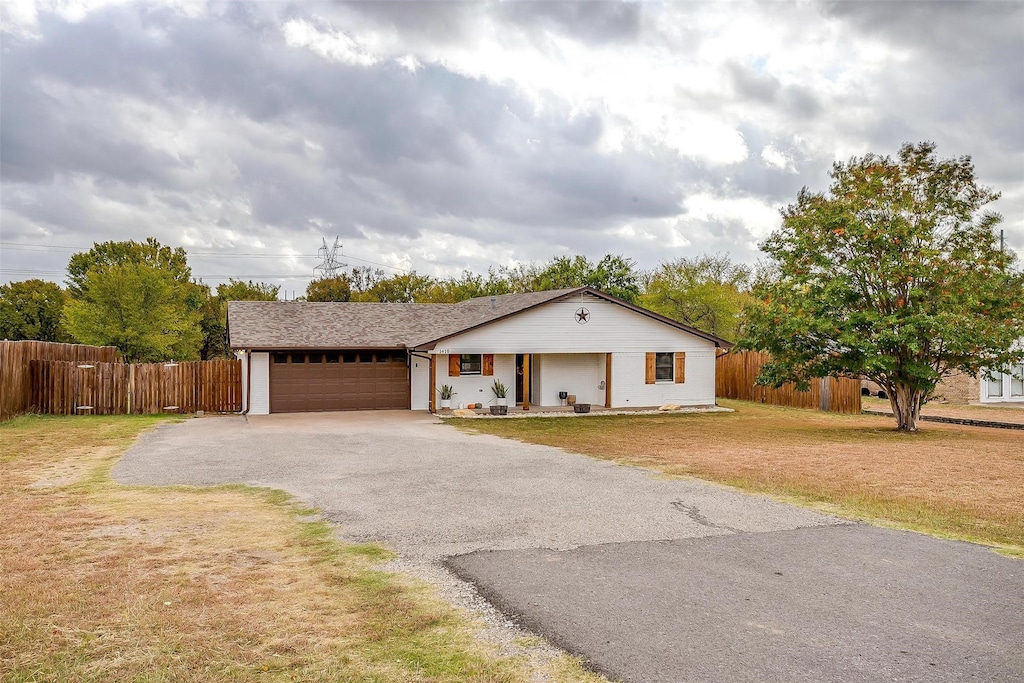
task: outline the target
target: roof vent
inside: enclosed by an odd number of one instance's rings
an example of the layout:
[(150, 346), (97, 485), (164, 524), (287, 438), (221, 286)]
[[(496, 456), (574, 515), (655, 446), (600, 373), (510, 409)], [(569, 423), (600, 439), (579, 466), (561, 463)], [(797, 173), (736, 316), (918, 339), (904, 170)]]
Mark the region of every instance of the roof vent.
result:
[(490, 307), (492, 310), (496, 309), (496, 296), (492, 295), (490, 298)]

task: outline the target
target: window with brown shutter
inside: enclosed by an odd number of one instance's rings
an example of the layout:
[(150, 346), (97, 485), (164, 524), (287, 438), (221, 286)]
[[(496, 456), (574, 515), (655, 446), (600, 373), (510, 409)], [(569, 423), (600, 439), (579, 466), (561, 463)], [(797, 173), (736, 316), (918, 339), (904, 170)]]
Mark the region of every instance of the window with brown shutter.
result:
[(482, 375), (487, 376), (493, 376), (494, 372), (494, 354), (482, 354)]
[(674, 353), (670, 352), (647, 352), (646, 356), (645, 371), (645, 383), (649, 384), (673, 382), (682, 383), (684, 379), (685, 353), (681, 352)]
[(451, 354), (449, 357), (449, 371), (448, 373), (450, 377), (456, 377), (460, 376), (460, 367), (461, 369), (460, 356), (457, 354)]
[(675, 352), (675, 372), (674, 383), (685, 383), (685, 352)]
[(460, 375), (482, 375), (482, 354), (461, 354), (459, 357)]

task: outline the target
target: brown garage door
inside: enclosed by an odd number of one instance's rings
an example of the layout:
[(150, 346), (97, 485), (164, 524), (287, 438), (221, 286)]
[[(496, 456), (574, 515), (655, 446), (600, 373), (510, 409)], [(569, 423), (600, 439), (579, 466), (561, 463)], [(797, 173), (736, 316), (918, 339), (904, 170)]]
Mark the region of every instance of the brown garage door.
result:
[(334, 351), (324, 352), (272, 352), (270, 371), (270, 409), (272, 413), (320, 411), (387, 409), (408, 409), (410, 397), (406, 352), (382, 351)]

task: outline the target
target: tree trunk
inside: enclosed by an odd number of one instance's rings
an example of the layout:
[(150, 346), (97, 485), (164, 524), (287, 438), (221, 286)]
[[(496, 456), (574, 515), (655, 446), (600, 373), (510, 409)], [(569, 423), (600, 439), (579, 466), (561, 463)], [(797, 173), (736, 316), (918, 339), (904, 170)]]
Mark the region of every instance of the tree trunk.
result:
[(889, 394), (889, 398), (892, 410), (897, 422), (897, 431), (914, 432), (918, 431), (918, 423), (920, 416), (921, 405), (924, 392), (905, 384), (894, 384)]

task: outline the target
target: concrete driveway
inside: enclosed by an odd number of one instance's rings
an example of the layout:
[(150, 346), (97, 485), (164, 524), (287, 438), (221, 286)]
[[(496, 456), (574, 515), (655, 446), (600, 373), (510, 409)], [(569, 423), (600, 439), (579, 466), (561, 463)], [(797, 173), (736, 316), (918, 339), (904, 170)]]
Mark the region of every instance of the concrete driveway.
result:
[(345, 540), (384, 542), (413, 567), (451, 568), (514, 619), (591, 662), (610, 677), (630, 681), (751, 680), (1015, 680), (1023, 676), (1024, 563), (1003, 558), (975, 546), (847, 523), (796, 507), (694, 481), (662, 479), (646, 471), (489, 436), (464, 434), (425, 414), (402, 411), (205, 418), (162, 427), (142, 438), (114, 469), (115, 478), (125, 483), (208, 485), (234, 482), (280, 488), (323, 510)]

